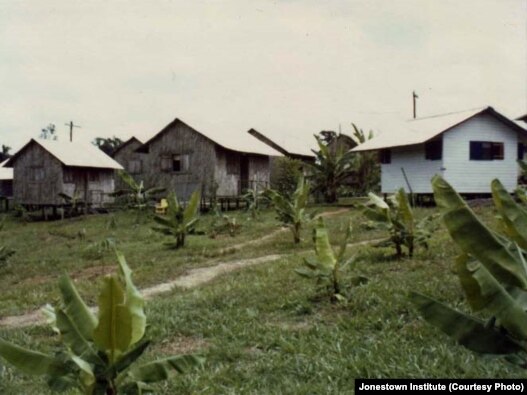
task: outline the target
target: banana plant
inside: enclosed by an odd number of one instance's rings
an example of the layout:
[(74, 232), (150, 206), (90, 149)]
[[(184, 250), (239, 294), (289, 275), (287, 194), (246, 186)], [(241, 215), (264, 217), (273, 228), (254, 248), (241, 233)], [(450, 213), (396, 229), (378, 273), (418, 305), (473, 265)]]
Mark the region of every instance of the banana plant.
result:
[(62, 349), (54, 354), (46, 354), (20, 347), (0, 338), (0, 356), (25, 374), (46, 376), (49, 387), (54, 391), (61, 392), (76, 388), (86, 395), (143, 394), (152, 393), (151, 384), (169, 378), (172, 372), (182, 373), (195, 366), (202, 365), (203, 359), (192, 355), (174, 356), (135, 366), (137, 361), (143, 354), (151, 342), (145, 339), (146, 319), (144, 312), (144, 299), (132, 281), (132, 274), (122, 254), (117, 252), (119, 274), (104, 278), (102, 287), (98, 299), (98, 317), (89, 309), (79, 294), (71, 279), (66, 274), (58, 281), (62, 302), (57, 308), (47, 308), (46, 313), (54, 331), (60, 334)]
[(258, 192), (256, 188), (251, 188), (246, 191), (241, 197), (246, 201), (246, 206), (247, 204), (246, 210), (250, 213), (252, 220), (257, 219), (259, 214), (261, 203), (263, 199), (263, 192)]
[[(411, 298), (424, 318), (450, 336), (460, 344), (477, 353), (500, 355), (506, 355), (508, 361), (527, 368), (527, 270), (525, 245), (527, 247), (527, 211), (515, 202), (497, 179), (492, 182), (492, 194), (494, 203), (500, 217), (502, 233), (491, 230), (480, 220), (451, 186), (442, 177), (436, 176), (432, 181), (436, 203), (441, 208), (444, 223), (450, 235), (461, 251), (455, 262), (456, 272), (469, 305), (473, 311), (478, 313), (478, 317), (467, 315), (420, 293), (411, 292)], [(487, 319), (481, 319), (485, 312)]]
[(155, 197), (166, 190), (165, 188), (157, 187), (146, 189), (143, 181), (138, 182), (129, 174), (125, 171), (119, 170), (117, 174), (120, 178), (127, 186), (127, 188), (116, 191), (110, 195), (115, 197), (126, 196), (129, 206), (134, 209), (143, 210), (147, 208), (149, 202), (155, 200)]
[(300, 234), (302, 226), (313, 219), (315, 215), (314, 213), (308, 213), (306, 209), (308, 201), (310, 188), (303, 176), (299, 178), (296, 190), (294, 192), (290, 198), (279, 192), (271, 189), (267, 190), (265, 194), (272, 203), (277, 213), (279, 220), (287, 226), (289, 226), (293, 234), (294, 243), (296, 244), (300, 243)]
[(219, 205), (216, 205), (214, 211), (214, 217), (210, 225), (208, 233), (209, 237), (212, 239), (216, 238), (219, 234), (228, 233), (232, 238), (239, 232), (241, 228), (241, 224), (237, 221), (235, 217), (226, 215), (220, 210)]
[[(330, 291), (330, 297), (332, 301), (339, 301), (345, 299), (341, 292), (341, 271), (347, 266), (351, 266), (355, 261), (354, 257), (345, 259), (346, 248), (351, 235), (351, 223), (346, 227), (345, 236), (340, 245), (339, 251), (335, 254), (329, 240), (328, 230), (325, 225), (323, 218), (319, 217), (314, 232), (314, 246), (316, 257), (304, 258), (304, 267), (296, 269), (295, 272), (301, 276), (315, 280), (318, 285), (326, 285)], [(366, 277), (359, 276), (351, 277), (351, 284), (356, 285), (361, 284), (367, 281)]]
[(389, 238), (377, 244), (379, 246), (385, 247), (393, 244), (395, 246), (397, 257), (401, 257), (403, 252), (402, 249), (403, 245), (408, 251), (408, 255), (412, 258), (416, 244), (428, 249), (428, 242), (431, 237), (436, 225), (434, 215), (428, 216), (419, 221), (415, 219), (406, 193), (402, 187), (397, 193), (391, 196), (385, 202), (381, 197), (369, 192), (369, 202), (363, 206), (362, 214), (370, 220), (370, 224), (374, 227), (385, 229), (390, 233)]
[(177, 249), (184, 246), (186, 235), (194, 229), (195, 225), (199, 218), (198, 214), (200, 199), (200, 195), (199, 191), (195, 191), (191, 196), (186, 208), (181, 204), (174, 193), (170, 194), (167, 199), (168, 203), (167, 213), (166, 216), (157, 215), (153, 218), (160, 226), (154, 227), (153, 230), (155, 231), (175, 238), (175, 242), (166, 243), (169, 247)]

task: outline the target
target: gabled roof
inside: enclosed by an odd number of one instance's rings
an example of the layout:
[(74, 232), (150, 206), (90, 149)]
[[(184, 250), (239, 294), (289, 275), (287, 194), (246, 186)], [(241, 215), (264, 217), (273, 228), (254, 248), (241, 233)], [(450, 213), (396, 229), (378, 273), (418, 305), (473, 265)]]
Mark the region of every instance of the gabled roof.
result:
[(303, 134), (287, 132), (270, 131), (266, 131), (265, 134), (259, 130), (252, 128), (247, 132), (268, 141), (267, 144), (273, 147), (280, 152), (290, 156), (309, 157), (314, 159), (315, 155), (312, 150), (318, 150), (318, 146), (314, 137), (313, 138), (313, 133), (307, 133)]
[(11, 180), (13, 179), (13, 169), (4, 167), (8, 160), (6, 160), (1, 163), (0, 164), (0, 181)]
[(492, 107), (482, 108), (415, 119), (401, 122), (393, 122), (383, 128), (383, 134), (365, 142), (351, 151), (365, 151), (421, 144), (436, 137), (454, 127), (476, 116), (484, 114), (488, 114), (493, 116), (510, 127), (520, 132), (526, 133), (527, 132), (519, 123), (508, 118), (494, 110)]
[[(143, 144), (137, 151), (140, 152), (145, 152), (150, 144), (160, 136), (171, 128), (179, 123), (187, 127), (193, 131), (203, 136), (214, 143), (226, 149), (239, 152), (271, 156), (282, 156), (277, 151), (239, 129), (225, 127), (224, 124), (211, 124), (207, 127), (198, 130), (178, 118), (176, 118)], [(199, 123), (204, 127), (204, 122)]]
[(84, 167), (110, 169), (123, 169), (123, 167), (118, 163), (93, 144), (84, 142), (78, 142), (60, 141), (37, 139), (32, 139), (12, 156), (6, 163), (6, 167), (12, 167), (17, 158), (26, 148), (32, 144), (37, 144), (48, 152), (66, 166), (79, 167)]
[(136, 142), (142, 145), (145, 143), (138, 138), (134, 136), (133, 136), (127, 140), (115, 149), (112, 155), (112, 157), (116, 157), (115, 156), (120, 150), (124, 148), (130, 144), (134, 142)]

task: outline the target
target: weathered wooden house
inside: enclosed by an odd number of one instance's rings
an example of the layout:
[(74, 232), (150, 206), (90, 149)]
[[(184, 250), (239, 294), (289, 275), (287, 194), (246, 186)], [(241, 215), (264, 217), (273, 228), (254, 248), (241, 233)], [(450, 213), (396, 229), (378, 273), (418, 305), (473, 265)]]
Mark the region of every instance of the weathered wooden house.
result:
[(497, 112), (492, 107), (415, 119), (390, 125), (378, 136), (356, 147), (352, 152), (378, 150), (381, 164), (381, 192), (392, 193), (402, 187), (408, 192), (419, 194), (432, 194), (432, 189), (430, 179), (437, 174), (441, 175), (459, 192), (468, 195), (490, 194), (491, 179), (498, 178), (510, 192), (515, 189), (520, 171), (517, 161), (524, 158), (524, 148), (527, 141), (527, 130), (520, 126), (519, 122), (514, 121)]
[(0, 198), (11, 198), (13, 194), (13, 169), (4, 167), (7, 161), (0, 163)]
[[(134, 136), (129, 139), (119, 146), (114, 152), (112, 156), (117, 162), (123, 166), (124, 170), (134, 178), (138, 182), (143, 181), (143, 163), (146, 154), (137, 152), (137, 149), (143, 145), (143, 142)], [(124, 189), (128, 186), (119, 178), (121, 177), (116, 177), (115, 186), (116, 190)]]
[(94, 145), (88, 143), (55, 141), (38, 139), (32, 139), (6, 162), (6, 167), (13, 167), (13, 197), (15, 203), (28, 207), (40, 208), (61, 206), (65, 203), (64, 198), (58, 195), (62, 193), (71, 197), (75, 197), (93, 207), (99, 207), (113, 199), (108, 195), (114, 191), (114, 171), (123, 167)]
[(142, 163), (142, 175), (147, 187), (153, 186), (162, 187), (174, 192), (183, 199), (187, 198), (196, 190), (200, 190), (204, 198), (216, 196), (237, 196), (249, 188), (263, 189), (268, 186), (270, 173), (270, 156), (281, 156), (278, 152), (244, 132), (240, 132), (211, 125), (207, 130), (195, 129), (181, 120), (176, 118), (135, 151), (145, 154)]

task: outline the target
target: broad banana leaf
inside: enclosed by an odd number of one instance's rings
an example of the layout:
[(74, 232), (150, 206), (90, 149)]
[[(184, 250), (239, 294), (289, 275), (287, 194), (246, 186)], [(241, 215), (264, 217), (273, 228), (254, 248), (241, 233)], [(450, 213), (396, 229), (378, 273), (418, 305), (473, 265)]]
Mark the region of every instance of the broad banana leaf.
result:
[(186, 224), (193, 220), (196, 215), (199, 208), (200, 200), (200, 194), (197, 190), (192, 194), (187, 206), (184, 211), (183, 216), (184, 223)]
[(345, 235), (341, 242), (338, 254), (336, 258), (338, 262), (342, 262), (346, 251), (347, 245), (351, 236), (352, 229), (351, 220), (350, 220), (347, 225)]
[(411, 300), (416, 304), (424, 319), (441, 330), (462, 345), (475, 352), (490, 354), (507, 354), (516, 353), (522, 351), (522, 347), (511, 338), (505, 334), (492, 327), (486, 326), (484, 322), (457, 311), (420, 293), (411, 292), (410, 296)]
[(402, 187), (396, 194), (395, 199), (396, 199), (400, 214), (401, 214), (401, 218), (409, 232), (409, 233), (414, 234), (414, 217), (406, 193)]
[(473, 273), (477, 268), (480, 263), (474, 260), (470, 261), (469, 255), (462, 254), (457, 257), (455, 263), (456, 273), (458, 276), (462, 287), (465, 293), (468, 302), (473, 311), (479, 311), (485, 307), (488, 302), (488, 300), (482, 296), (479, 284), (473, 277)]
[(204, 359), (193, 355), (179, 355), (181, 356), (176, 356), (151, 362), (136, 368), (132, 368), (129, 373), (129, 376), (134, 380), (146, 383), (151, 383), (165, 380), (170, 377), (171, 372), (175, 371), (179, 373), (184, 373), (193, 367), (202, 366)]
[(374, 204), (377, 207), (383, 210), (389, 210), (389, 207), (387, 203), (380, 197), (371, 192), (367, 194), (370, 200), (370, 203)]
[(435, 176), (432, 181), (435, 199), (444, 212), (443, 218), (446, 226), (452, 238), (465, 253), (473, 256), (489, 270), (496, 279), (507, 284), (517, 286), (523, 289), (527, 289), (527, 275), (525, 269), (516, 256), (480, 221), (452, 187), (443, 179), (439, 176)]
[(142, 355), (147, 348), (150, 344), (150, 340), (146, 340), (139, 343), (134, 346), (133, 349), (122, 355), (119, 359), (114, 365), (115, 371), (119, 373), (125, 370)]
[(321, 265), (324, 269), (329, 271), (333, 270), (337, 262), (329, 240), (327, 228), (325, 226), (323, 218), (319, 216), (315, 230), (315, 250), (319, 261)]
[(524, 208), (517, 204), (505, 189), (499, 180), (495, 179), (491, 184), (493, 199), (496, 207), (502, 218), (507, 230), (507, 234), (522, 248), (527, 250), (527, 212)]
[(104, 278), (103, 287), (99, 296), (98, 304), (99, 306), (99, 323), (94, 332), (94, 343), (101, 349), (109, 352), (112, 364), (121, 352), (126, 351), (131, 344), (132, 334), (132, 316), (129, 308), (124, 305), (124, 292), (121, 285), (114, 276)]
[(472, 275), (479, 285), (480, 297), (478, 303), (484, 304), (484, 308), (488, 310), (491, 314), (497, 318), (502, 326), (514, 336), (520, 339), (527, 339), (527, 314), (522, 307), (492, 275), (483, 265), (478, 265)]
[(87, 354), (92, 356), (92, 359), (96, 355), (90, 343), (83, 336), (79, 329), (67, 314), (61, 309), (56, 309), (56, 325), (64, 341), (76, 355), (83, 355)]
[(26, 374), (37, 375), (42, 375), (51, 374), (61, 368), (59, 363), (52, 357), (39, 352), (32, 351), (18, 346), (4, 340), (0, 338), (0, 356)]
[(125, 285), (125, 294), (126, 292), (125, 304), (131, 313), (132, 325), (131, 344), (134, 344), (143, 338), (146, 327), (146, 316), (144, 312), (144, 298), (132, 282), (132, 272), (126, 262), (124, 255), (117, 250), (116, 253), (120, 269), (122, 280)]
[(80, 371), (80, 380), (83, 386), (85, 393), (89, 395), (93, 393), (93, 389), (96, 383), (96, 379), (93, 371), (89, 363), (88, 363), (79, 357), (75, 355), (71, 356), (71, 358), (74, 363), (79, 367)]
[(81, 334), (85, 339), (89, 340), (93, 339), (93, 332), (97, 325), (97, 319), (80, 296), (76, 288), (70, 278), (66, 274), (60, 278), (58, 285), (62, 296), (63, 305), (65, 314), (73, 321)]

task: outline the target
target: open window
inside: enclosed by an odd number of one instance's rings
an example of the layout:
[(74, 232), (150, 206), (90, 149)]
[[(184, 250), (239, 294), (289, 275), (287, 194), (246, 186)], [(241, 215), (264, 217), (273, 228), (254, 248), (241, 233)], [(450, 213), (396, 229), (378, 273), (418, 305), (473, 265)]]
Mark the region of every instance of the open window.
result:
[(442, 153), (443, 147), (442, 138), (440, 138), (435, 140), (429, 141), (425, 143), (425, 159), (430, 160), (441, 160), (442, 158)]
[(504, 160), (504, 142), (475, 141), (470, 141), (470, 160)]
[(381, 149), (379, 152), (379, 162), (382, 164), (390, 164), (391, 162), (391, 150), (389, 149)]
[(163, 156), (161, 159), (161, 170), (165, 172), (169, 172), (178, 173), (187, 172), (189, 169), (189, 154), (176, 154), (168, 156)]

